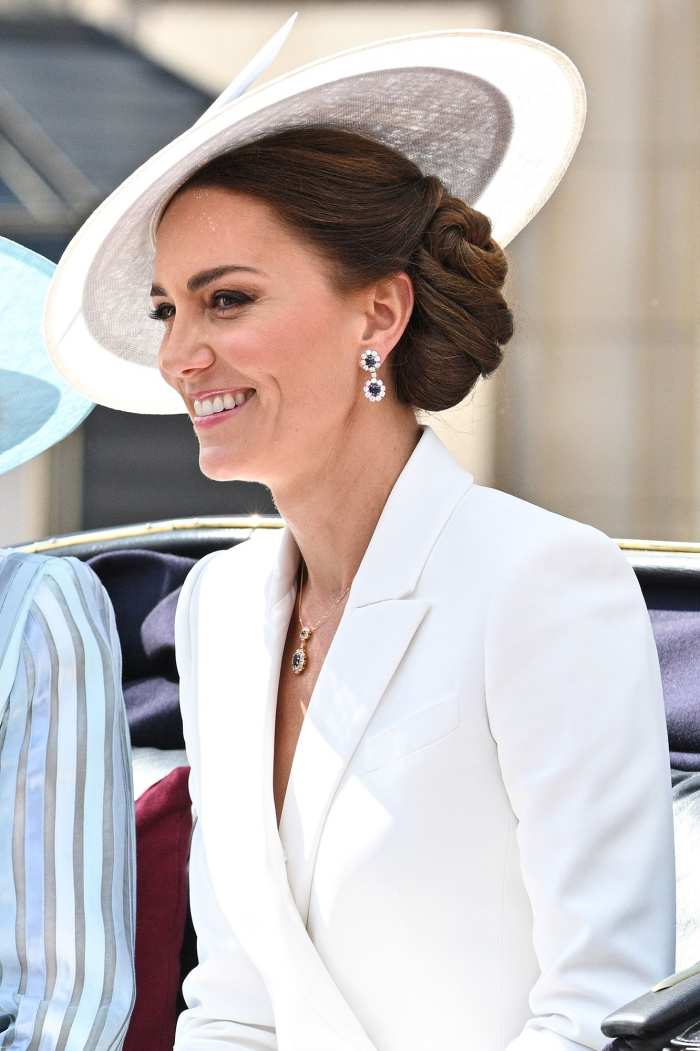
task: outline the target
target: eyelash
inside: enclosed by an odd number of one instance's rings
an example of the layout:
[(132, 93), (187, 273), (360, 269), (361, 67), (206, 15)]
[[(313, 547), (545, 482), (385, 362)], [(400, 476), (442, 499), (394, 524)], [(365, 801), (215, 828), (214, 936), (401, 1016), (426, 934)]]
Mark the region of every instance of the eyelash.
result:
[[(243, 305), (254, 302), (254, 297), (242, 292), (226, 291), (218, 291), (211, 296), (211, 305), (215, 308), (222, 310), (228, 310), (232, 309), (234, 305)], [(174, 310), (171, 304), (165, 302), (160, 304), (152, 310), (148, 312), (148, 316), (152, 319), (163, 322), (167, 321), (172, 317), (172, 313), (166, 315), (165, 311)], [(220, 297), (236, 300), (236, 303), (225, 306), (221, 306), (215, 302)]]

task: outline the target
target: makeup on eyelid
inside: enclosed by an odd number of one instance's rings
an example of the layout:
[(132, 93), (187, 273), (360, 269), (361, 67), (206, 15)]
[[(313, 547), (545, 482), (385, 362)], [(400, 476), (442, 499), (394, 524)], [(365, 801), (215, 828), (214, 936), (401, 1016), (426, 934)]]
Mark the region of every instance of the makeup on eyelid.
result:
[[(238, 306), (244, 306), (256, 301), (256, 297), (250, 294), (241, 291), (227, 290), (221, 289), (211, 295), (210, 309), (218, 309), (224, 311), (232, 310)], [(147, 313), (151, 319), (164, 322), (170, 318), (164, 316), (163, 311), (174, 306), (170, 303), (165, 302), (158, 305)], [(228, 297), (235, 300), (235, 302), (226, 306), (218, 304), (213, 301), (218, 297)], [(165, 294), (161, 289), (156, 294)]]

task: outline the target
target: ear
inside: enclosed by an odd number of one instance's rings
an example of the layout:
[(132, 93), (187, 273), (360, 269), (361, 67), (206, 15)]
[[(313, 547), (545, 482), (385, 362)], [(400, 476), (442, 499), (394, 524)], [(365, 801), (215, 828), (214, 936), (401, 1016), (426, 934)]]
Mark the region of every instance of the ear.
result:
[(399, 341), (410, 319), (413, 310), (414, 300), (413, 286), (410, 278), (405, 272), (401, 271), (375, 283), (364, 290), (364, 299), (365, 327), (362, 338), (367, 342), (369, 347), (378, 351), (384, 363)]

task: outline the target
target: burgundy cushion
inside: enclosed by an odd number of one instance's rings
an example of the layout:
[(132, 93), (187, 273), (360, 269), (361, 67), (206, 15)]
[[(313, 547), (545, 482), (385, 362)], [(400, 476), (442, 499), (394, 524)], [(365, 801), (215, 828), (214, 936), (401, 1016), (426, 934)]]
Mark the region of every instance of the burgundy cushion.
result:
[(189, 766), (180, 766), (145, 791), (136, 801), (137, 896), (136, 943), (136, 1001), (124, 1045), (124, 1051), (172, 1051), (177, 1017), (177, 1001), (181, 978), (181, 952), (187, 912), (188, 894), (187, 867), (192, 826), (191, 805), (188, 789)]

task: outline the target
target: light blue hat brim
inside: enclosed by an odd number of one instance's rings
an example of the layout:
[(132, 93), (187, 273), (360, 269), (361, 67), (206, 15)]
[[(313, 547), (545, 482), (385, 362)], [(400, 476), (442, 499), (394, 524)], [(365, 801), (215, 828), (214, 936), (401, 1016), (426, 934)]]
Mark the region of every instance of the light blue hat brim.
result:
[(41, 333), (42, 316), (47, 289), (56, 266), (41, 255), (0, 236), (0, 475), (40, 454), (65, 437), (80, 425), (95, 406), (69, 387), (50, 362)]

